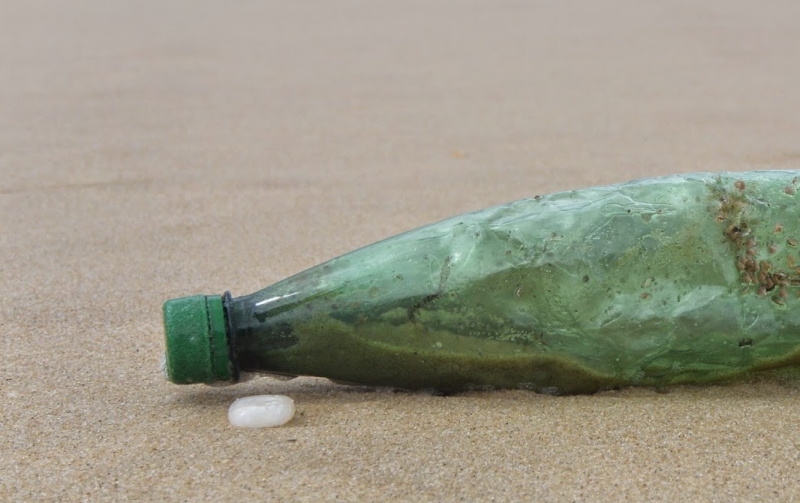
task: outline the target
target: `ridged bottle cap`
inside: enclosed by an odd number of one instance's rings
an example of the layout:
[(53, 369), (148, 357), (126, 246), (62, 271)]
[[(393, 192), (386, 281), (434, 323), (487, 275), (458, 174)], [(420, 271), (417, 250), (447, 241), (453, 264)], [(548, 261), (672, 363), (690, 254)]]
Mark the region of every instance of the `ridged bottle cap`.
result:
[(163, 304), (163, 314), (166, 344), (166, 364), (167, 376), (170, 381), (177, 384), (206, 383), (232, 380), (224, 310), (221, 296), (198, 295), (169, 300)]

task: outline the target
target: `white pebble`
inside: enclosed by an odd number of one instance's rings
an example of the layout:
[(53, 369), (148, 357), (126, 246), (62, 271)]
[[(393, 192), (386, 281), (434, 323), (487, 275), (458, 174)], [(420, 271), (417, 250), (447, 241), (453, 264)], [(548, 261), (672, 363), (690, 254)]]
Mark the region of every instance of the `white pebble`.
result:
[(295, 403), (290, 397), (281, 395), (259, 395), (236, 399), (231, 405), (228, 412), (228, 418), (232, 426), (247, 428), (257, 428), (281, 426), (291, 420), (295, 413)]

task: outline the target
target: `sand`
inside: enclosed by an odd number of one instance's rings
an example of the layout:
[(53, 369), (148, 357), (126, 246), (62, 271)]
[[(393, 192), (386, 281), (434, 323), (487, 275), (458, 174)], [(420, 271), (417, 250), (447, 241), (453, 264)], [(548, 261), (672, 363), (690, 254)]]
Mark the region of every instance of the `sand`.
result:
[[(171, 385), (157, 372), (164, 344), (159, 309), (167, 298), (200, 293), (246, 294), (321, 261), (382, 238), (447, 216), (537, 194), (670, 173), (800, 167), (800, 3), (727, 1), (418, 1), (80, 1), (68, 2), (11, 0), (0, 3), (0, 278), (3, 345), (0, 428), (0, 500), (9, 501), (676, 501), (798, 500), (800, 384), (773, 381), (729, 386), (623, 390), (591, 396), (551, 397), (523, 391), (472, 392), (449, 397), (338, 385), (314, 377), (283, 381), (264, 378), (225, 388)], [(285, 394), (296, 400), (297, 414), (287, 426), (266, 430), (242, 430), (227, 424), (227, 408), (234, 399), (253, 394)]]

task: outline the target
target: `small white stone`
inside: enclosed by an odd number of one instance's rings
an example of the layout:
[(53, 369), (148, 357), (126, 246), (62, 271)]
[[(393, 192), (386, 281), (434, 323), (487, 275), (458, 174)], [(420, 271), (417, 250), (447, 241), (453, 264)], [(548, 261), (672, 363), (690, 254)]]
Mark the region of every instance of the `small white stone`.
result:
[(228, 413), (228, 418), (232, 426), (247, 428), (257, 428), (281, 426), (291, 420), (295, 413), (295, 403), (290, 397), (281, 395), (259, 395), (240, 398), (231, 403)]

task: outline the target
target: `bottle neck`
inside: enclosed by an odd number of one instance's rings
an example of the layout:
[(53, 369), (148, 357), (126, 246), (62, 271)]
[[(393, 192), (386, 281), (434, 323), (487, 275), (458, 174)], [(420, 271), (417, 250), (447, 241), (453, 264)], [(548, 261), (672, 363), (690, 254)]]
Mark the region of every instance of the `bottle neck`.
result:
[(228, 367), (230, 370), (230, 375), (231, 381), (236, 382), (240, 380), (240, 372), (237, 353), (236, 342), (236, 329), (232, 312), (233, 299), (230, 292), (226, 291), (221, 297), (222, 309), (223, 310), (227, 348)]

